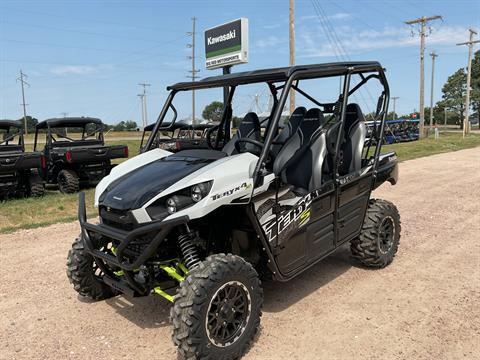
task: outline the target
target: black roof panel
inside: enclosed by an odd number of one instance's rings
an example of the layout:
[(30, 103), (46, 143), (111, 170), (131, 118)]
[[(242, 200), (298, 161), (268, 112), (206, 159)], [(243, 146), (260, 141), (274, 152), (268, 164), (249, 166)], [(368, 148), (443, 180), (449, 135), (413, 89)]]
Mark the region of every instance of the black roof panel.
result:
[(84, 125), (91, 123), (99, 124), (103, 124), (101, 120), (97, 118), (85, 117), (66, 117), (62, 118), (53, 118), (45, 120), (37, 124), (36, 127), (38, 129), (43, 129), (49, 127), (73, 127), (77, 126), (81, 127)]
[(21, 120), (11, 120), (3, 119), (5, 120), (0, 120), (0, 128), (6, 128), (11, 127), (22, 128), (23, 125), (22, 124)]
[(351, 69), (356, 70), (374, 71), (382, 68), (379, 62), (373, 61), (360, 61), (358, 62), (341, 62), (305, 65), (297, 65), (288, 67), (265, 69), (241, 72), (204, 78), (195, 82), (181, 82), (167, 87), (167, 90), (184, 90), (215, 87), (237, 85), (262, 82), (273, 82), (286, 81), (295, 71), (304, 71), (311, 72), (311, 77), (343, 75)]

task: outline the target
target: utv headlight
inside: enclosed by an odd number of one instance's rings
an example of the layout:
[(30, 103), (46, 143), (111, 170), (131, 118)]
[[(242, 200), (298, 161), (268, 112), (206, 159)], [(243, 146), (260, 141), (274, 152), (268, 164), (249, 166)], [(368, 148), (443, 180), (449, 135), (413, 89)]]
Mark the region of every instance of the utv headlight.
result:
[(191, 189), (191, 198), (194, 202), (198, 202), (202, 200), (205, 196), (207, 196), (211, 188), (211, 182), (204, 182), (206, 183), (202, 183), (192, 186)]
[(181, 195), (174, 195), (166, 199), (165, 203), (168, 214), (172, 214), (192, 204), (192, 200), (187, 196)]
[(159, 220), (168, 216), (193, 205), (205, 198), (209, 193), (212, 187), (213, 181), (208, 181), (191, 186), (161, 198), (145, 209), (152, 219)]

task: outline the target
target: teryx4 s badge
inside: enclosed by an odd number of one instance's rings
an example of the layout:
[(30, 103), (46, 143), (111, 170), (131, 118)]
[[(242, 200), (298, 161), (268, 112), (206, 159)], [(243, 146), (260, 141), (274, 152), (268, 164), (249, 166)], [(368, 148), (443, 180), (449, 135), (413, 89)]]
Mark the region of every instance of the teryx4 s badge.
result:
[(219, 193), (215, 194), (211, 196), (212, 200), (217, 200), (227, 196), (229, 196), (241, 190), (246, 190), (251, 188), (252, 186), (251, 182), (249, 185), (247, 182), (243, 182), (242, 184), (235, 187), (229, 190)]

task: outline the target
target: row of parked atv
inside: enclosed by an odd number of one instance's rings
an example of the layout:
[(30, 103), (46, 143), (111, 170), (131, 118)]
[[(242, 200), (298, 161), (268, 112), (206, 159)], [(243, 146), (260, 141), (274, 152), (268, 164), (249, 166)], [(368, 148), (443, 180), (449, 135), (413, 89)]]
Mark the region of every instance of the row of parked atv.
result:
[(28, 196), (39, 197), (44, 194), (45, 184), (58, 185), (59, 190), (63, 193), (74, 193), (79, 191), (80, 187), (96, 185), (103, 177), (109, 174), (112, 167), (111, 159), (128, 158), (128, 147), (123, 145), (105, 146), (103, 129), (104, 125), (100, 119), (85, 117), (49, 119), (36, 124), (33, 152), (25, 152), (25, 143), (21, 121), (0, 120), (0, 199)]

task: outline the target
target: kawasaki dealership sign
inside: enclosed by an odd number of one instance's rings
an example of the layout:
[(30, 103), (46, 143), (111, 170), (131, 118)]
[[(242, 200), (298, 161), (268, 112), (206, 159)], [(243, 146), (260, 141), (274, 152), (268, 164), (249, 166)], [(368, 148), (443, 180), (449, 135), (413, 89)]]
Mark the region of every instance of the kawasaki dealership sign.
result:
[(209, 29), (205, 31), (206, 69), (212, 69), (242, 63), (246, 63), (248, 60), (248, 19), (243, 18)]

